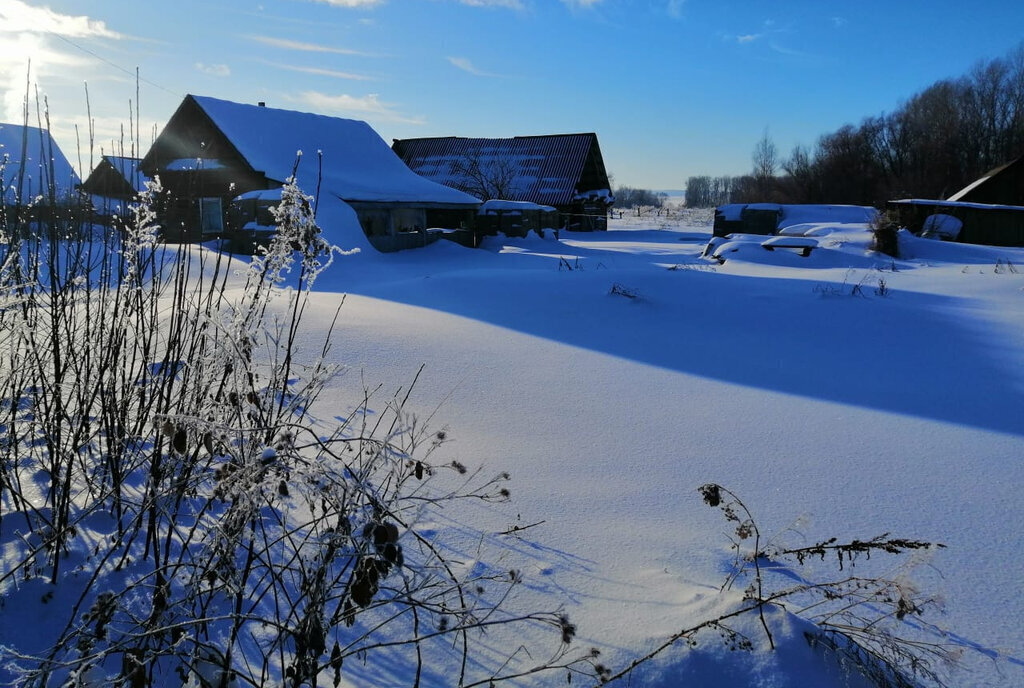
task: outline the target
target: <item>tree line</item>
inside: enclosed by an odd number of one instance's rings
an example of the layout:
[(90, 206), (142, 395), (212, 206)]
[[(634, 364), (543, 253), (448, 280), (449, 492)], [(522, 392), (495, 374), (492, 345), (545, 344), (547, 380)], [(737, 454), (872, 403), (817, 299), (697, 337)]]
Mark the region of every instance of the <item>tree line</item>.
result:
[(960, 78), (940, 80), (908, 99), (892, 112), (864, 118), (859, 125), (848, 124), (819, 138), (814, 146), (797, 145), (786, 159), (780, 156), (767, 130), (753, 149), (751, 174), (735, 177), (691, 176), (687, 183), (687, 204), (696, 207), (752, 202), (837, 203), (882, 206), (888, 200), (911, 197), (939, 199), (950, 196), (990, 170), (1024, 154), (1024, 42), (1006, 56), (978, 63)]
[(625, 186), (620, 186), (615, 189), (613, 194), (615, 198), (615, 206), (619, 208), (648, 207), (653, 207), (658, 208), (662, 207), (667, 198), (667, 194), (646, 189), (636, 188)]

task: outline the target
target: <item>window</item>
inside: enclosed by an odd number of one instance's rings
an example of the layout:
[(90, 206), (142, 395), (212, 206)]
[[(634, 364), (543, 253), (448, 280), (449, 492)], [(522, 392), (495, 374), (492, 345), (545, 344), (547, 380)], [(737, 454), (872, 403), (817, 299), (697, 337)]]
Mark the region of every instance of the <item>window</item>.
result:
[(202, 235), (217, 234), (223, 233), (223, 219), (222, 202), (219, 197), (201, 198), (199, 202), (200, 218), (200, 227)]

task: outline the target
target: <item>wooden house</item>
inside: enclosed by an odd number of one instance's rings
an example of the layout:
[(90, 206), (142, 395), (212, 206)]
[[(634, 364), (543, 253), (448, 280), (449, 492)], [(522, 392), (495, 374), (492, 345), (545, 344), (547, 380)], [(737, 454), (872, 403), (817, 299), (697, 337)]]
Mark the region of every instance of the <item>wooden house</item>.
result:
[(53, 138), (49, 131), (25, 125), (0, 123), (0, 182), (2, 190), (2, 202), (6, 205), (35, 203), (40, 198), (42, 204), (69, 204), (77, 201), (77, 189), (80, 184), (78, 175)]
[(229, 222), (231, 202), (249, 192), (278, 189), (293, 175), (305, 193), (333, 196), (353, 207), (371, 244), (383, 251), (423, 244), (429, 211), (446, 211), (451, 222), (470, 224), (480, 200), (424, 178), (410, 171), (371, 127), (361, 121), (239, 103), (207, 97), (187, 95), (140, 164), (142, 171), (151, 176), (158, 175), (169, 196), (164, 218), (165, 238), (169, 241), (200, 241), (208, 238), (230, 236), (254, 218)]
[(394, 140), (392, 148), (414, 172), (434, 181), (472, 194), (485, 200), (523, 201), (556, 208), (560, 214), (560, 225), (573, 230), (607, 230), (607, 213), (614, 200), (597, 137), (593, 132), (507, 138), (474, 138), (450, 137)]

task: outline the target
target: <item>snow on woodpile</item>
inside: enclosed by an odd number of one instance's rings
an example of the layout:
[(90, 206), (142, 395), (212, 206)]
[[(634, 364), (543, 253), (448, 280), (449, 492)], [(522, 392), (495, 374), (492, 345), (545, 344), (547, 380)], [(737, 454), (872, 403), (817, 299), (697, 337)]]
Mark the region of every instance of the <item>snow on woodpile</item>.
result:
[[(366, 122), (322, 115), (231, 102), (209, 97), (193, 96), (203, 110), (233, 143), (252, 168), (282, 183), (292, 175), (297, 153), (301, 151), (303, 158), (298, 167), (297, 175), (300, 187), (309, 191), (319, 188), (347, 201), (398, 202), (415, 202), (436, 204), (477, 205), (479, 201), (470, 195), (428, 180), (412, 172)], [(322, 180), (316, 156), (322, 154)]]

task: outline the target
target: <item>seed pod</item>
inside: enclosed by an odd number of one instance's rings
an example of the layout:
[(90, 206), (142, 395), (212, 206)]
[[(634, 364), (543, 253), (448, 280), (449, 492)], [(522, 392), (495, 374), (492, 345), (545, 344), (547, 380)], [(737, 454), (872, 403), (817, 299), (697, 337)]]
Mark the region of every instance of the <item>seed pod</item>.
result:
[(186, 453), (187, 447), (187, 432), (184, 428), (180, 428), (174, 433), (173, 442), (172, 442), (174, 450), (180, 454)]

